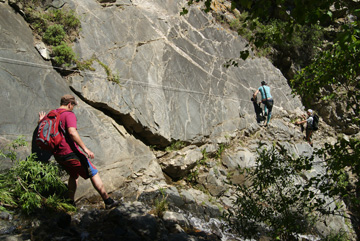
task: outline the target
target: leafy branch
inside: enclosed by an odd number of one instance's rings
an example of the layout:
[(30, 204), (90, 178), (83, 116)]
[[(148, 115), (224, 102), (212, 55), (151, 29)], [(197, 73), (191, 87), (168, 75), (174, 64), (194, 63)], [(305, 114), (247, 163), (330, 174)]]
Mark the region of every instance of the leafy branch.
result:
[[(358, 148), (360, 144), (356, 139), (350, 142), (340, 141), (341, 145), (337, 144), (333, 146), (328, 145), (326, 149), (319, 150), (309, 157), (301, 157), (295, 158), (281, 145), (273, 146), (269, 151), (260, 143), (258, 155), (255, 167), (240, 171), (245, 174), (246, 182), (240, 185), (235, 185), (237, 191), (236, 198), (234, 202), (235, 208), (224, 215), (232, 226), (247, 238), (256, 238), (259, 233), (264, 233), (275, 239), (290, 240), (294, 238), (294, 234), (310, 232), (320, 216), (333, 215), (342, 215), (343, 206), (341, 204), (344, 199), (357, 210), (359, 206), (358, 198), (354, 192), (350, 191), (346, 168), (350, 168), (357, 178), (357, 182), (354, 186), (358, 185), (359, 169), (359, 163), (350, 167), (349, 165), (359, 153), (352, 148)], [(305, 175), (314, 168), (315, 160), (322, 157), (327, 166), (325, 174), (313, 176)], [(334, 208), (330, 208), (330, 202), (337, 204)], [(344, 157), (349, 161), (344, 162)]]
[(67, 199), (65, 197), (67, 192), (67, 188), (60, 178), (61, 170), (53, 163), (42, 163), (36, 160), (35, 154), (31, 154), (26, 160), (17, 160), (16, 149), (26, 143), (22, 138), (17, 138), (10, 146), (14, 148), (9, 152), (0, 151), (0, 158), (10, 158), (15, 162), (13, 167), (0, 173), (0, 199), (1, 209), (8, 208), (20, 208), (25, 214), (30, 214), (41, 208), (47, 208), (55, 210), (70, 211), (74, 211), (75, 207), (67, 203)]

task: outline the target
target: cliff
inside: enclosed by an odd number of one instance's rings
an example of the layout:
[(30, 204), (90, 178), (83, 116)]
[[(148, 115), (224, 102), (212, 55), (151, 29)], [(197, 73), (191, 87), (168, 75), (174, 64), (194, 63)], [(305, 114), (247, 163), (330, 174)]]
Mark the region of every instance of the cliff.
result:
[[(5, 1), (0, 2), (0, 77), (1, 81), (0, 100), (2, 104), (0, 119), (0, 142), (2, 146), (21, 135), (31, 144), (39, 113), (59, 107), (60, 96), (69, 93), (75, 95), (80, 102), (74, 111), (78, 119), (78, 130), (85, 143), (95, 154), (95, 162), (108, 191), (126, 198), (142, 197), (147, 200), (147, 195), (160, 187), (169, 187), (166, 177), (170, 176), (174, 180), (187, 176), (202, 157), (201, 150), (206, 149), (209, 155), (214, 155), (222, 144), (232, 143), (232, 148), (227, 149), (218, 166), (215, 160), (199, 174), (199, 181), (210, 191), (210, 195), (220, 199), (223, 206), (231, 206), (231, 194), (223, 183), (228, 172), (239, 166), (250, 167), (256, 156), (256, 143), (263, 139), (270, 147), (272, 142), (282, 142), (297, 155), (312, 153), (312, 148), (302, 140), (303, 134), (290, 122), (298, 116), (303, 108), (299, 98), (293, 96), (285, 78), (267, 59), (253, 56), (245, 61), (239, 58), (239, 52), (245, 49), (247, 42), (235, 33), (224, 28), (209, 14), (205, 13), (196, 5), (189, 7), (189, 13), (183, 16), (179, 13), (186, 3), (181, 1), (138, 0), (101, 3), (95, 0), (63, 0), (57, 1), (47, 1), (48, 7), (73, 9), (81, 21), (81, 32), (72, 47), (78, 58), (84, 60), (95, 58), (99, 60), (91, 65), (95, 70), (74, 71), (70, 69), (54, 68), (51, 62), (43, 58), (34, 46), (39, 43), (28, 24), (20, 14)], [(263, 80), (270, 85), (274, 99), (273, 119), (267, 129), (261, 127), (257, 121), (253, 103), (250, 99)], [(203, 197), (196, 190), (178, 189), (171, 185), (169, 197), (173, 197), (172, 202), (196, 213), (195, 206), (208, 201), (208, 196)], [(334, 142), (335, 137), (330, 127), (322, 124), (322, 133), (315, 133), (315, 146), (320, 147), (324, 141)], [(94, 191), (89, 181), (80, 181), (76, 199), (94, 196)], [(180, 141), (188, 146), (179, 152), (154, 151), (153, 148), (162, 150), (171, 144)], [(206, 213), (215, 216), (219, 216), (219, 209), (209, 203)], [(225, 67), (226, 61), (236, 59), (239, 66)], [(107, 68), (116, 76), (117, 81), (109, 81)], [(1, 165), (3, 169), (11, 164), (4, 161)]]

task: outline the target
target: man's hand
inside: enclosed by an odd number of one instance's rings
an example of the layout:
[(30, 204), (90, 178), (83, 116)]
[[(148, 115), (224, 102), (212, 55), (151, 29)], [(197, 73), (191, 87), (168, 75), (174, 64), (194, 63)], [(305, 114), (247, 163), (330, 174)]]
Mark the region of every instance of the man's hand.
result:
[(91, 160), (92, 159), (94, 158), (94, 153), (87, 148), (85, 148), (84, 151), (88, 156)]
[(40, 122), (46, 115), (46, 113), (42, 111), (40, 112), (39, 113), (39, 118), (38, 123), (40, 123)]

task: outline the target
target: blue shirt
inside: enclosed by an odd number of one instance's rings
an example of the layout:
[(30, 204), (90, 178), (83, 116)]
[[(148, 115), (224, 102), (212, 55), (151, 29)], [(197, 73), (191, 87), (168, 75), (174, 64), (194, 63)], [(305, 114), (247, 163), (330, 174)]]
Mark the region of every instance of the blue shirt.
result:
[[(270, 91), (270, 87), (265, 85), (262, 86), (261, 87), (260, 85), (259, 90), (261, 94), (262, 100), (267, 98), (266, 97), (269, 99), (269, 98), (273, 99), (272, 98)], [(265, 98), (265, 96), (264, 90), (265, 88), (266, 96)]]

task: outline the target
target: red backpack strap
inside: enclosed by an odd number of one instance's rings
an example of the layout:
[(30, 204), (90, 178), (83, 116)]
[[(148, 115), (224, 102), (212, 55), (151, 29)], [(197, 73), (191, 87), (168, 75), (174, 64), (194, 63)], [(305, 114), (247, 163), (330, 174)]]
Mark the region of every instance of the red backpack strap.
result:
[[(60, 133), (61, 131), (64, 136), (66, 134), (66, 130), (62, 128), (61, 121), (60, 119), (59, 127)], [(71, 112), (71, 111), (66, 109), (62, 109), (56, 112), (59, 114), (59, 117), (62, 113), (67, 112)]]

